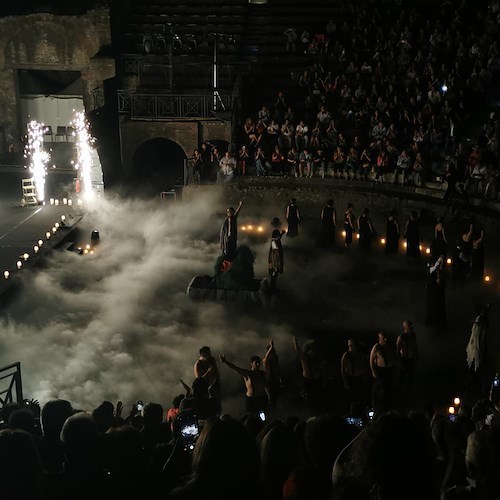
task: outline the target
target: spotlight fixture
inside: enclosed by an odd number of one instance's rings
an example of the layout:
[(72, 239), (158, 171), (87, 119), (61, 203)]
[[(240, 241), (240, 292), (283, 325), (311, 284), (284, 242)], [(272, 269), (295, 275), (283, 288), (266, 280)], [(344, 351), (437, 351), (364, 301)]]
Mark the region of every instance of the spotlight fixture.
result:
[(28, 253), (24, 253), (23, 256), (24, 261), (27, 261), (29, 259), (29, 255)]
[(17, 261), (16, 265), (18, 269), (21, 269), (22, 267), (22, 263), (19, 259), (19, 261)]
[(10, 272), (6, 270), (5, 272), (4, 270), (4, 279), (8, 280), (10, 276)]

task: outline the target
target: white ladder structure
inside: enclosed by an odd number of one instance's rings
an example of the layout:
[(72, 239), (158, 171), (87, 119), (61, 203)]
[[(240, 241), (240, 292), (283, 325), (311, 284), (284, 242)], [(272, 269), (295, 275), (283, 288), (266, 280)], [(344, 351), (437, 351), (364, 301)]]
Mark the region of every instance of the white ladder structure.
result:
[(22, 206), (33, 205), (38, 205), (36, 189), (33, 178), (26, 179), (22, 179), (22, 195), (23, 197), (21, 202)]

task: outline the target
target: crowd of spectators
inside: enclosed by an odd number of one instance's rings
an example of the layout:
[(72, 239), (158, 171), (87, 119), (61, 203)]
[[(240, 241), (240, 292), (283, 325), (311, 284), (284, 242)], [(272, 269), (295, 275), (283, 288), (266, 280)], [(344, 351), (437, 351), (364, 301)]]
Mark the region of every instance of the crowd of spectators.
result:
[[(239, 419), (221, 412), (219, 370), (208, 347), (203, 347), (194, 366), (195, 378), (191, 388), (183, 383), (187, 393), (175, 397), (168, 409), (157, 403), (136, 402), (126, 416), (121, 401), (116, 406), (106, 400), (91, 411), (77, 410), (66, 400), (49, 400), (41, 410), (37, 401), (25, 400), (24, 404), (10, 403), (1, 408), (0, 459), (1, 494), (6, 500), (23, 499), (155, 498), (190, 499), (199, 498), (231, 500), (261, 498), (270, 500), (393, 499), (495, 499), (500, 493), (500, 453), (499, 378), (495, 377), (488, 399), (482, 399), (471, 405), (456, 399), (447, 413), (430, 408), (420, 411), (369, 411), (353, 406), (347, 418), (318, 410), (307, 420), (291, 416), (271, 419), (256, 408)], [(380, 385), (387, 386), (387, 378), (380, 373), (390, 368), (388, 339), (381, 333), (369, 356), (369, 363), (374, 377), (380, 377)], [(343, 381), (353, 392), (356, 376), (363, 376), (365, 368), (358, 369), (359, 346), (351, 340), (342, 360)], [(310, 341), (300, 348), (294, 338), (309, 396), (315, 395), (312, 360), (320, 354)], [(403, 338), (413, 334), (410, 321), (405, 321), (394, 350), (394, 357), (407, 358), (417, 354), (415, 341)], [(221, 362), (247, 379), (247, 393), (252, 384), (252, 372), (260, 372), (260, 358), (253, 356), (250, 370), (237, 367), (220, 355)], [(265, 374), (271, 364), (276, 368), (277, 356), (272, 342), (263, 360)], [(406, 391), (411, 391), (412, 377), (408, 378), (408, 362), (400, 367)], [(368, 369), (368, 358), (361, 356), (359, 361)]]
[(277, 92), (275, 102), (264, 105), (254, 116), (248, 116), (242, 127), (238, 155), (240, 176), (252, 172), (258, 175), (282, 174), (298, 177), (315, 176), (390, 182), (420, 186), (431, 181), (447, 181), (453, 192), (457, 183), (462, 183), (471, 195), (498, 198), (500, 126), (498, 113), (486, 112), (485, 97), (494, 80), (500, 73), (499, 22), (500, 6), (498, 1), (481, 1), (473, 4), (464, 0), (456, 5), (450, 2), (422, 9), (386, 4), (379, 8), (366, 2), (347, 4), (341, 23), (330, 20), (321, 36), (310, 36), (306, 30), (299, 38), (294, 29), (285, 31), (289, 58), (297, 51), (309, 54), (310, 66), (292, 74), (292, 88)]

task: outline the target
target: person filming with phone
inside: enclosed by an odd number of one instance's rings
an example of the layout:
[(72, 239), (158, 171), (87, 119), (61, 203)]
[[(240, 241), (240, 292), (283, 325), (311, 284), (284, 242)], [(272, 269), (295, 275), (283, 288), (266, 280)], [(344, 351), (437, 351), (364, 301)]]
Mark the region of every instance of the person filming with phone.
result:
[(262, 411), (267, 413), (268, 403), (268, 398), (266, 392), (266, 375), (261, 369), (261, 361), (260, 357), (255, 355), (250, 358), (250, 369), (244, 369), (239, 367), (228, 361), (224, 355), (220, 355), (220, 361), (241, 376), (244, 380), (246, 389), (245, 398), (245, 402), (246, 412), (252, 414), (258, 414)]

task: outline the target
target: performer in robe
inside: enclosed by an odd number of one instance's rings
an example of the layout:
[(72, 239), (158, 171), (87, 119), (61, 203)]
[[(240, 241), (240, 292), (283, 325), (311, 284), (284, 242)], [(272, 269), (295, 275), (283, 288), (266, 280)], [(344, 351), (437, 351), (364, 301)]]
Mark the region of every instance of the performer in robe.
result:
[(278, 278), (279, 274), (283, 273), (283, 251), (282, 247), (281, 238), (284, 233), (276, 229), (272, 232), (272, 238), (269, 250), (268, 259), (268, 263), (270, 282), (270, 292), (272, 293), (275, 291), (277, 278)]
[(236, 210), (232, 207), (228, 208), (226, 212), (227, 216), (221, 228), (220, 235), (220, 244), (224, 260), (230, 261), (234, 258), (237, 246), (237, 217), (241, 209), (243, 201), (240, 201)]
[(299, 210), (296, 203), (296, 199), (292, 198), (289, 204), (286, 209), (286, 218), (288, 223), (288, 227), (287, 236), (292, 238), (297, 237), (299, 233), (298, 228), (300, 221), (300, 215)]

